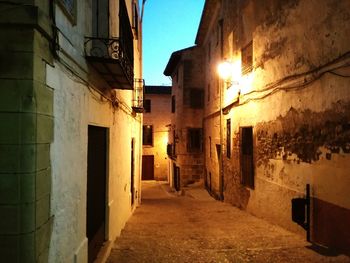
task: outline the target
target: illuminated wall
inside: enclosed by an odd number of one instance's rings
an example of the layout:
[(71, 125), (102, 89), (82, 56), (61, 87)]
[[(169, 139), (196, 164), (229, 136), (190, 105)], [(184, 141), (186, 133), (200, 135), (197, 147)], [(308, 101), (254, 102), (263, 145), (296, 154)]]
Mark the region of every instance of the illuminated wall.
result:
[[(349, 126), (350, 94), (348, 88), (350, 83), (349, 54), (348, 46), (350, 33), (349, 19), (350, 15), (350, 3), (346, 1), (328, 1), (316, 2), (304, 0), (284, 1), (226, 1), (207, 1), (195, 42), (203, 48), (203, 57), (205, 57), (205, 74), (207, 94), (204, 121), (206, 146), (205, 155), (206, 178), (210, 181), (212, 193), (219, 195), (223, 193), (225, 201), (303, 235), (305, 231), (291, 220), (291, 199), (304, 195), (307, 182), (311, 185), (312, 205), (312, 220), (311, 239), (322, 244), (339, 248), (348, 253), (350, 245), (350, 233), (346, 222), (350, 220), (350, 200), (346, 190), (350, 184), (348, 173), (350, 157), (349, 144), (350, 137)], [(242, 130), (250, 127), (252, 128), (253, 151), (252, 155), (254, 184), (249, 186), (244, 184), (243, 159), (244, 152)], [(218, 80), (217, 65), (224, 60), (232, 63), (230, 79)], [(226, 128), (226, 120), (231, 120), (230, 142), (231, 148), (227, 149)], [(213, 153), (217, 144), (222, 144), (222, 159), (216, 157)], [(228, 158), (228, 150), (232, 154)]]
[(154, 180), (168, 180), (168, 162), (167, 149), (168, 139), (169, 125), (171, 121), (171, 87), (167, 86), (146, 86), (145, 93), (145, 100), (150, 100), (150, 112), (144, 112), (143, 125), (153, 125), (153, 146), (143, 145), (143, 155), (154, 155)]

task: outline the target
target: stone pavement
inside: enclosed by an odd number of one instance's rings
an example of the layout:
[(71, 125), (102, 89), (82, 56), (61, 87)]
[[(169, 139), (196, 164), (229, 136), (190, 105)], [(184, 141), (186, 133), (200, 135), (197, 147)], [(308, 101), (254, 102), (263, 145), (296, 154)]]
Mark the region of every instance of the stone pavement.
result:
[(253, 216), (230, 205), (212, 199), (205, 190), (196, 187), (186, 189), (185, 194), (179, 195), (171, 191), (167, 184), (153, 181), (143, 182), (142, 205), (138, 207), (122, 232), (120, 237), (116, 239), (107, 263), (166, 263), (170, 262), (179, 263), (260, 262), (350, 262), (350, 257), (335, 254), (326, 256), (315, 252), (307, 242), (301, 237)]

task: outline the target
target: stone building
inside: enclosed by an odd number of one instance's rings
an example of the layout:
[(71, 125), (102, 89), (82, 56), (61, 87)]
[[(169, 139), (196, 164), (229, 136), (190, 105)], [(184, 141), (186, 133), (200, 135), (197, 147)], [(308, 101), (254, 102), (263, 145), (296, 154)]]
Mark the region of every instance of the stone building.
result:
[(2, 37), (0, 41), (0, 117), (1, 121), (0, 138), (0, 262), (92, 262), (103, 245), (103, 249), (99, 256), (103, 258), (140, 200), (141, 159), (142, 151), (142, 112), (141, 24), (139, 20), (138, 0), (89, 0), (27, 1), (12, 0), (1, 2), (0, 28)]
[[(350, 66), (350, 2), (346, 0), (335, 1), (331, 0), (318, 1), (298, 0), (283, 1), (279, 0), (258, 1), (206, 0), (195, 42), (202, 53), (200, 62), (205, 66), (201, 75), (204, 83), (199, 84), (206, 89), (203, 118), (205, 183), (211, 193), (225, 201), (293, 231), (304, 234), (303, 229), (292, 221), (292, 217), (306, 216), (303, 210), (301, 215), (297, 205), (293, 206), (294, 212), (292, 216), (292, 199), (305, 196), (306, 183), (310, 185), (311, 196), (310, 223), (310, 238), (312, 242), (340, 249), (350, 254), (350, 198), (348, 191), (350, 184)], [(217, 68), (219, 63), (223, 70), (219, 79)], [(304, 209), (306, 202), (302, 199), (300, 207)]]
[(146, 85), (144, 91), (144, 103), (143, 126), (143, 145), (142, 168), (142, 180), (151, 180), (168, 181), (168, 167), (167, 144), (168, 140), (169, 126), (171, 119), (171, 86), (150, 86)]
[(202, 145), (203, 131), (202, 126), (204, 98), (202, 62), (200, 49), (196, 47), (192, 47), (174, 52), (171, 56), (165, 69), (164, 74), (172, 78), (172, 113), (169, 139), (168, 154), (170, 158), (169, 177), (170, 184), (178, 190), (183, 186), (201, 180), (203, 173), (203, 150)]

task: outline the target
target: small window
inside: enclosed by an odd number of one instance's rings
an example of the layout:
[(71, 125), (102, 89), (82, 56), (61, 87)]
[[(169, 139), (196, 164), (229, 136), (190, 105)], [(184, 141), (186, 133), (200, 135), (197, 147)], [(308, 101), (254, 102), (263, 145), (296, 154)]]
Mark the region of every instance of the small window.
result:
[(209, 156), (212, 157), (212, 143), (211, 136), (209, 136)]
[(241, 141), (241, 168), (242, 180), (242, 184), (252, 189), (254, 189), (254, 173), (253, 152), (253, 128), (251, 127), (242, 127), (241, 129), (240, 127)]
[(136, 39), (138, 39), (139, 29), (138, 30), (139, 26), (139, 17), (136, 3), (133, 3), (133, 19), (132, 26), (135, 31), (135, 35)]
[(193, 77), (194, 64), (192, 60), (187, 59), (183, 61), (183, 73), (183, 83), (186, 83), (191, 81)]
[(202, 89), (188, 88), (190, 89), (186, 89), (184, 93), (184, 105), (188, 105), (191, 108), (198, 109), (203, 108), (204, 100), (204, 92)]
[(60, 6), (71, 22), (74, 26), (76, 24), (77, 8), (77, 0), (59, 0), (58, 2)]
[(241, 54), (242, 74), (243, 75), (248, 73), (252, 71), (253, 67), (253, 45), (251, 41), (248, 45), (243, 48), (242, 47)]
[(208, 46), (208, 60), (210, 63), (211, 57), (211, 44), (209, 41)]
[(209, 103), (210, 99), (210, 84), (208, 84), (207, 91), (207, 100)]
[(231, 158), (231, 119), (227, 119), (226, 122), (226, 154), (227, 158)]
[(174, 113), (175, 113), (176, 102), (175, 99), (175, 95), (173, 95), (171, 99), (171, 112)]
[(198, 152), (202, 151), (202, 129), (200, 128), (190, 128), (188, 129), (187, 148), (188, 152)]
[(143, 128), (143, 145), (146, 145), (153, 146), (153, 126), (151, 125), (144, 125)]
[(146, 99), (144, 102), (144, 112), (149, 113), (151, 112), (151, 100), (150, 99)]
[(176, 83), (180, 82), (179, 81), (179, 69), (177, 69), (175, 79), (176, 77)]

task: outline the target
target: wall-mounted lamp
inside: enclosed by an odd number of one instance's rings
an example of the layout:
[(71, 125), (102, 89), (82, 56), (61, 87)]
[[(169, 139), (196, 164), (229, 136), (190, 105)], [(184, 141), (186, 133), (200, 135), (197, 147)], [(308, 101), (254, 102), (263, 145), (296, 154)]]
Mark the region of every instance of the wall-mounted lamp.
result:
[(223, 60), (225, 61), (219, 63), (217, 68), (219, 77), (224, 80), (227, 86), (229, 87), (233, 85), (239, 85), (239, 82), (236, 80), (234, 80), (235, 70), (235, 65), (231, 62), (227, 60)]

